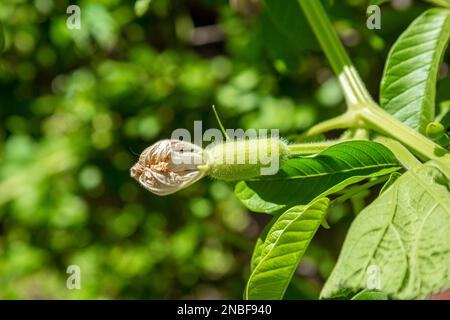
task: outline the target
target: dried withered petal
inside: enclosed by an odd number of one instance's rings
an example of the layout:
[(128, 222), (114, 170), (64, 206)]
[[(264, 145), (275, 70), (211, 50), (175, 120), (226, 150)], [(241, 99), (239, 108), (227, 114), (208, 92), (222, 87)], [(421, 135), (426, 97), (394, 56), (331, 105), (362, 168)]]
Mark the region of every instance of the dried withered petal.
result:
[(161, 196), (171, 194), (194, 183), (203, 177), (205, 172), (199, 169), (199, 165), (204, 164), (203, 155), (203, 149), (195, 145), (188, 142), (177, 140), (162, 140), (146, 148), (141, 154), (139, 160), (130, 170), (131, 177), (135, 179), (145, 188), (151, 192)]

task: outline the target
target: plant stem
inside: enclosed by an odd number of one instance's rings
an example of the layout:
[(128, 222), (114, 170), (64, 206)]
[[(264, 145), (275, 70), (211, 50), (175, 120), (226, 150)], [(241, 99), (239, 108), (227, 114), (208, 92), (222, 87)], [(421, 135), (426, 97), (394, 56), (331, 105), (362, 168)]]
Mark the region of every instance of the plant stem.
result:
[(382, 136), (378, 136), (373, 140), (380, 143), (384, 145), (389, 148), (404, 167), (409, 170), (421, 165), (421, 162), (410, 153), (402, 144), (395, 140)]
[(339, 40), (338, 36), (329, 19), (323, 7), (319, 1), (303, 0), (298, 0), (319, 42), (333, 69), (336, 74), (341, 74), (345, 66), (351, 65), (351, 62), (342, 44)]
[(372, 129), (396, 139), (402, 143), (415, 153), (420, 159), (424, 160), (450, 158), (448, 151), (396, 119), (379, 107), (374, 101), (368, 92), (358, 73), (352, 64), (323, 7), (320, 0), (298, 0), (334, 71), (338, 77), (346, 98), (348, 110), (345, 114), (339, 117), (326, 121), (315, 126), (308, 131), (309, 134), (314, 134), (337, 128), (364, 127)]
[(352, 72), (352, 62), (346, 51), (335, 30), (322, 5), (319, 0), (298, 0), (329, 62), (335, 74), (339, 76), (340, 83), (343, 87), (349, 110), (358, 105), (357, 101), (368, 100), (372, 100), (370, 96), (365, 89), (363, 83), (356, 72)]
[(388, 114), (387, 112), (375, 105), (376, 106), (369, 106), (360, 110), (360, 114), (369, 127), (388, 136), (392, 137), (403, 143), (405, 145), (417, 155), (421, 160), (438, 159), (442, 157), (450, 158), (448, 151), (411, 128), (405, 125), (398, 120)]
[(213, 112), (220, 128), (222, 132), (226, 138), (228, 141), (229, 139), (229, 137), (221, 121), (217, 111), (215, 105), (212, 105)]
[(319, 123), (315, 125), (308, 130), (303, 134), (306, 136), (312, 136), (329, 131), (337, 129), (343, 129), (347, 128), (352, 127), (356, 124), (356, 119), (353, 113), (347, 112), (342, 115)]
[(353, 139), (358, 140), (368, 140), (369, 138), (369, 133), (367, 129), (361, 128), (359, 128), (355, 130), (355, 135), (354, 133)]

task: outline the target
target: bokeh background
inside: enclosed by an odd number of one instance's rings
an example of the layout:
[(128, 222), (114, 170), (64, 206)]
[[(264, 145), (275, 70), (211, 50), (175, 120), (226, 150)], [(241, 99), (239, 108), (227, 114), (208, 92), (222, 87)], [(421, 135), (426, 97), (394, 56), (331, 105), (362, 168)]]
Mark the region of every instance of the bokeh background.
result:
[[(206, 179), (174, 195), (160, 198), (141, 188), (129, 175), (129, 169), (143, 149), (157, 140), (167, 138), (177, 128), (193, 129), (193, 120), (202, 120), (204, 129), (218, 127), (210, 106), (216, 105), (226, 128), (278, 128), (289, 141), (295, 141), (300, 133), (318, 121), (340, 114), (345, 108), (339, 85), (305, 24), (290, 26), (270, 15), (263, 4), (256, 0), (139, 0), (66, 1), (62, 0), (0, 0), (0, 22), (5, 32), (5, 48), (0, 54), (0, 299), (176, 299), (185, 298), (240, 299), (249, 273), (249, 263), (255, 239), (271, 217), (248, 212), (234, 196), (232, 184)], [(340, 0), (329, 3), (329, 12), (363, 79), (376, 98), (386, 56), (391, 45), (411, 21), (428, 7), (423, 2), (399, 0), (382, 6), (382, 30), (366, 29), (366, 0)], [(321, 229), (308, 250), (286, 294), (287, 299), (314, 299), (331, 271), (348, 227), (354, 216), (373, 195), (365, 194), (330, 210), (330, 230)], [(68, 30), (66, 9), (72, 3), (81, 7), (81, 30)], [(66, 268), (74, 264), (81, 267), (81, 290), (68, 290)], [(438, 101), (450, 100), (448, 68), (443, 64)]]

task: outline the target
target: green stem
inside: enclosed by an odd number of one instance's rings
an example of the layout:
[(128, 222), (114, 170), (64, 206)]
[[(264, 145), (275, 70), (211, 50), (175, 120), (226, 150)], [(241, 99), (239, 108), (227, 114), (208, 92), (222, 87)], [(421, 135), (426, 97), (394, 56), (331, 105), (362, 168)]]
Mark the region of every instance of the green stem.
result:
[(448, 159), (450, 156), (446, 150), (406, 125), (402, 123), (390, 115), (378, 106), (371, 97), (348, 56), (329, 19), (320, 1), (321, 0), (298, 0), (334, 71), (338, 77), (346, 98), (348, 110), (343, 116), (326, 121), (313, 127), (308, 133), (320, 133), (334, 128), (366, 127), (373, 129), (388, 136), (395, 138), (415, 153), (421, 160), (439, 159), (443, 157)]
[(367, 129), (363, 128), (359, 128), (355, 130), (355, 135), (354, 133), (353, 139), (358, 140), (369, 140), (369, 133)]
[(353, 68), (351, 60), (346, 51), (335, 30), (322, 5), (319, 0), (298, 0), (329, 62), (335, 74), (338, 75), (350, 110), (359, 105), (358, 101), (373, 101), (365, 88), (363, 83), (358, 74), (352, 70)]
[(329, 131), (337, 129), (343, 129), (351, 127), (356, 125), (357, 120), (352, 112), (347, 112), (342, 115), (319, 123), (315, 125), (308, 130), (303, 134), (306, 136), (312, 136), (320, 134)]
[(380, 143), (384, 145), (389, 148), (404, 167), (409, 170), (421, 165), (421, 162), (410, 153), (402, 144), (395, 140), (382, 136), (378, 136), (373, 140)]
[(371, 128), (386, 135), (394, 138), (401, 142), (416, 154), (420, 159), (425, 161), (431, 159), (437, 160), (442, 157), (450, 158), (448, 151), (411, 128), (405, 125), (382, 109), (376, 106), (368, 107), (361, 110), (361, 116), (367, 124)]
[(323, 7), (319, 1), (313, 0), (298, 0), (321, 46), (330, 63), (331, 66), (336, 74), (341, 74), (343, 71), (345, 66), (351, 65), (351, 61), (337, 35)]
[(354, 138), (355, 134), (355, 133), (357, 129), (353, 128), (349, 128), (349, 129), (345, 131), (340, 135), (339, 139), (344, 140), (352, 140)]
[(213, 112), (220, 128), (222, 132), (226, 138), (228, 141), (229, 139), (229, 137), (221, 121), (217, 111), (215, 105), (212, 105)]

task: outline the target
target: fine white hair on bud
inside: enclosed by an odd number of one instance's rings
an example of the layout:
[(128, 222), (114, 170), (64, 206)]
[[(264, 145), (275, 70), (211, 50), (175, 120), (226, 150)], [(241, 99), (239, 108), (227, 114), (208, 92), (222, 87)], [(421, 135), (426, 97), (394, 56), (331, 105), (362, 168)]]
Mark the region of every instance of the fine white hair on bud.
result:
[(278, 138), (261, 138), (259, 139), (251, 139), (232, 141), (215, 145), (207, 149), (208, 155), (209, 175), (214, 178), (227, 181), (246, 180), (263, 175), (273, 175), (277, 173), (282, 162), (287, 159), (290, 153), (289, 147), (285, 142)]
[(189, 186), (202, 178), (205, 174), (205, 170), (201, 169), (204, 162), (204, 153), (202, 148), (188, 142), (177, 140), (162, 140), (147, 148), (142, 152), (137, 163), (130, 170), (131, 177), (135, 179), (145, 188), (151, 192), (160, 196), (172, 194), (179, 190)]

